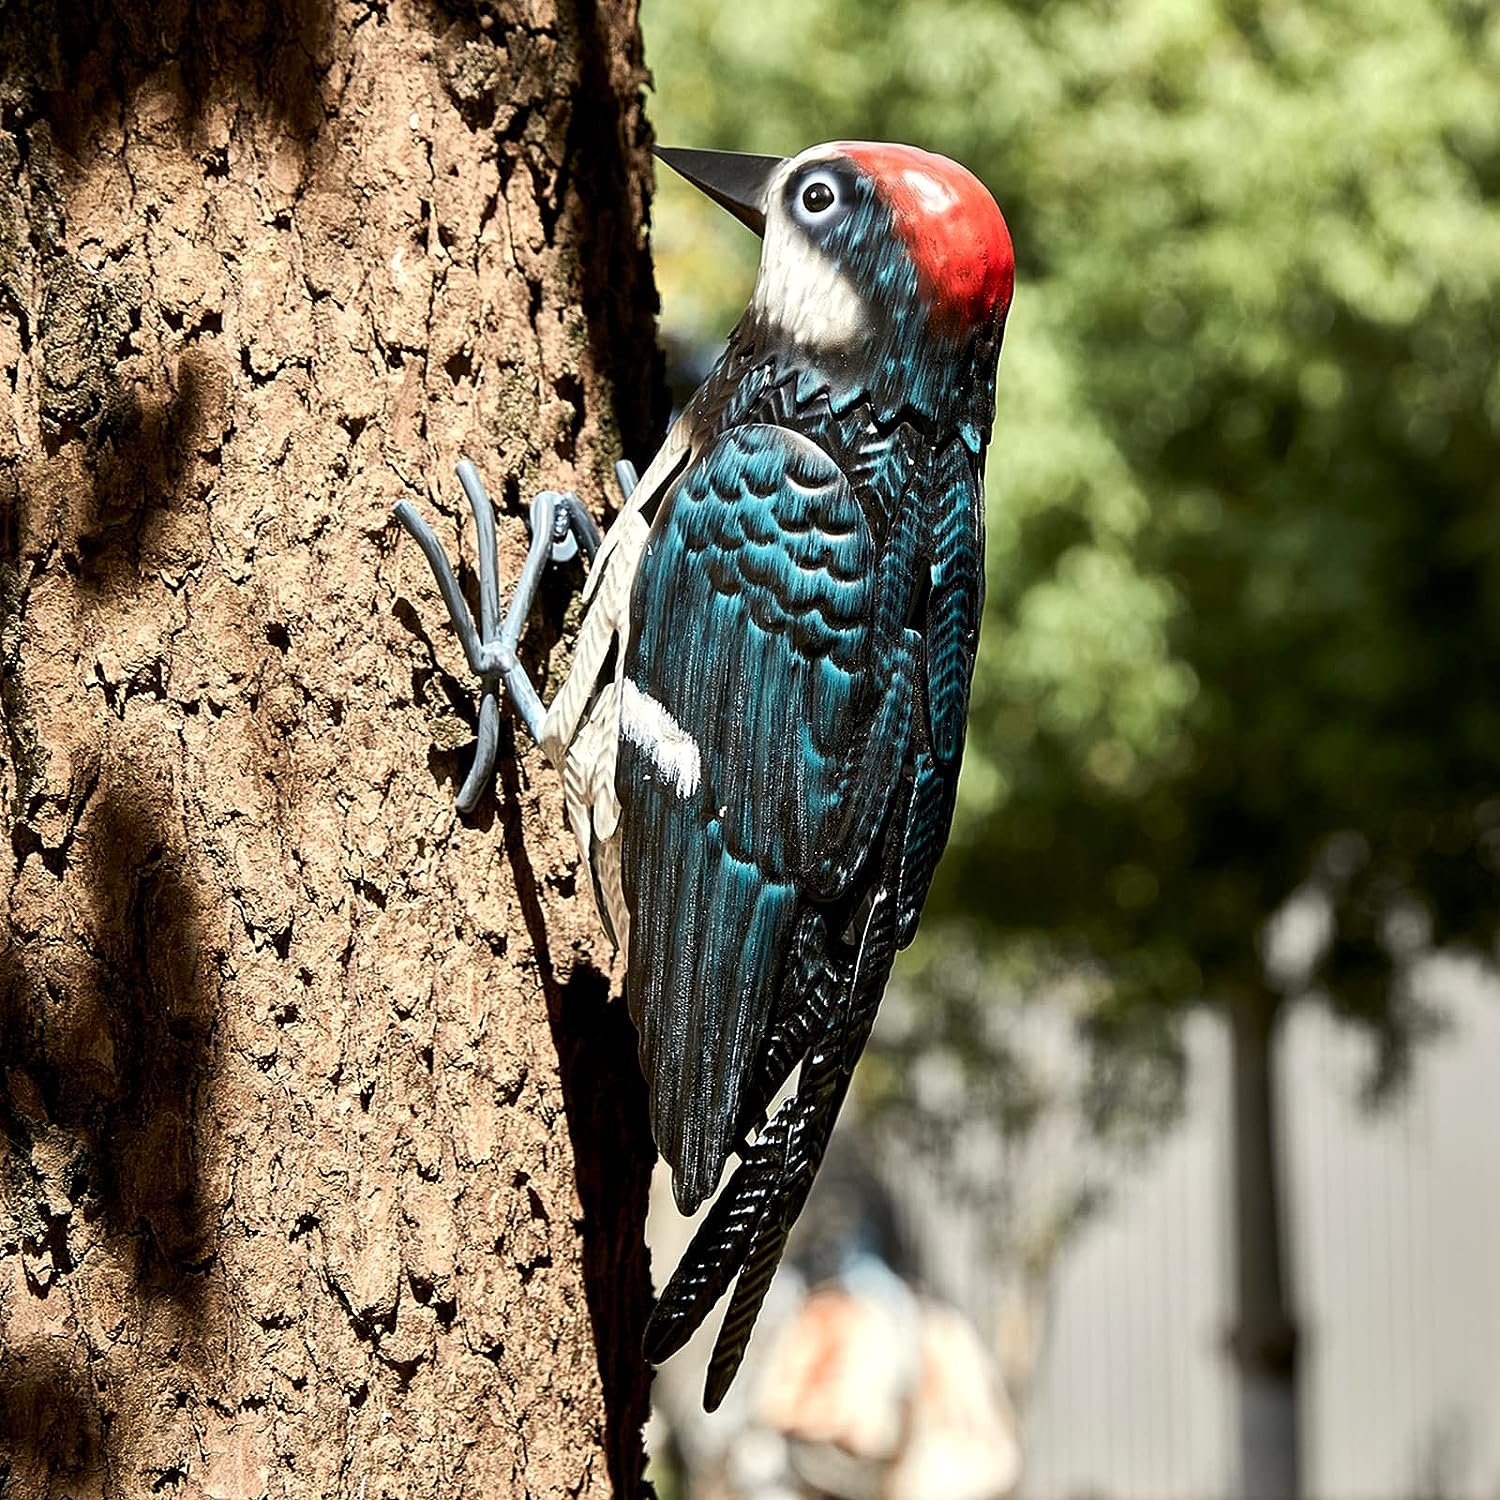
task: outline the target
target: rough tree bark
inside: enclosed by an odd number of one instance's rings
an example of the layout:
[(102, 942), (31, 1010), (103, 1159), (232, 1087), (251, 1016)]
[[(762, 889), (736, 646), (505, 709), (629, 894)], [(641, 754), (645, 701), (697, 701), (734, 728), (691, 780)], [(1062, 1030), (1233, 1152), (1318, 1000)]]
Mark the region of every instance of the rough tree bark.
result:
[[(658, 383), (643, 224), (648, 165), (635, 0), (35, 0), (3, 7), (0, 139), (0, 821), (0, 1496), (442, 1497), (637, 1494), (647, 1383), (637, 1350), (649, 1292), (641, 1236), (651, 1155), (629, 1021), (609, 997), (609, 950), (580, 891), (555, 779), (534, 749), (502, 747), (500, 786), (469, 821), (452, 808), (473, 733), (462, 659), (418, 550), (389, 521), (393, 502), (415, 496), (453, 551), (463, 530), (453, 462), (472, 455), (500, 498), (503, 563), (512, 578), (525, 549), (524, 502), (537, 487), (577, 487), (599, 511), (615, 456), (648, 457)], [(552, 579), (524, 652), (544, 679), (579, 577)]]

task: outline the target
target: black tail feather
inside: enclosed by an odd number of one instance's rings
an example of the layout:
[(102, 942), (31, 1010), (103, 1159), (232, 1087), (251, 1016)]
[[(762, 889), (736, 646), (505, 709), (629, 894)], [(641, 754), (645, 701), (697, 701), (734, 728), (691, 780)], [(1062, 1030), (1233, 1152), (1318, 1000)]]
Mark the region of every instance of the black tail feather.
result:
[(647, 1323), (643, 1346), (646, 1360), (658, 1365), (680, 1349), (719, 1300), (744, 1262), (768, 1207), (775, 1199), (785, 1168), (787, 1124), (778, 1117), (759, 1137), (709, 1211), (661, 1295)]
[(849, 1006), (836, 1020), (832, 1018), (804, 1063), (797, 1095), (778, 1113), (777, 1123), (786, 1118), (789, 1132), (782, 1177), (764, 1203), (763, 1216), (722, 1324), (706, 1376), (704, 1404), (708, 1412), (717, 1409), (739, 1369), (755, 1323), (785, 1249), (790, 1231), (806, 1203), (881, 997), (886, 971), (877, 961), (889, 948), (892, 903), (878, 898), (872, 909), (861, 956), (850, 976)]
[(720, 1405), (741, 1364), (753, 1328), (783, 1254), (795, 1213), (786, 1211), (790, 1205), (778, 1204), (780, 1212), (766, 1212), (736, 1285), (734, 1294), (719, 1331), (707, 1372), (703, 1399), (705, 1411), (713, 1412)]
[(738, 1283), (721, 1327), (707, 1373), (704, 1400), (706, 1410), (717, 1409), (738, 1370), (791, 1229), (805, 1203), (875, 1015), (894, 951), (895, 910), (888, 889), (881, 889), (871, 903), (858, 952), (839, 976), (844, 1003), (825, 1012), (805, 1057), (796, 1095), (785, 1103), (749, 1151), (705, 1219), (662, 1294), (647, 1326), (644, 1351), (651, 1362), (658, 1364), (684, 1345), (738, 1273)]
[(839, 1034), (845, 1028), (832, 1022), (813, 1056), (806, 1060), (797, 1096), (777, 1114), (788, 1122), (788, 1139), (781, 1178), (763, 1205), (762, 1218), (724, 1318), (707, 1371), (704, 1396), (705, 1410), (716, 1410), (739, 1369), (754, 1326), (793, 1227), (806, 1202), (852, 1074), (852, 1067), (843, 1065)]
[(847, 964), (840, 964), (830, 956), (826, 916), (821, 909), (809, 908), (799, 919), (780, 992), (759, 1059), (746, 1082), (744, 1103), (739, 1122), (739, 1135), (746, 1136), (762, 1122), (772, 1100), (817, 1037), (827, 1028), (847, 989), (849, 977)]

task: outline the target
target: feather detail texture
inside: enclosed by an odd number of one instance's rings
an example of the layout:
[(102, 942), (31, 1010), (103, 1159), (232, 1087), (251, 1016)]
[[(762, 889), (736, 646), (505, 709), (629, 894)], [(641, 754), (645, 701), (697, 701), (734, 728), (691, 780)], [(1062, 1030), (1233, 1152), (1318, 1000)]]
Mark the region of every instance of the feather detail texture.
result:
[[(787, 161), (737, 158), (707, 190), (765, 231), (760, 278), (744, 318), (605, 539), (590, 576), (573, 668), (545, 723), (544, 744), (563, 772), (566, 806), (603, 920), (622, 951), (654, 1133), (684, 1213), (718, 1193), (657, 1303), (644, 1344), (657, 1362), (681, 1348), (724, 1294), (731, 1293), (706, 1377), (705, 1405), (717, 1406), (735, 1375), (794, 1222), (806, 1201), (898, 950), (912, 939), (951, 825), (983, 602), (983, 469), (1013, 267), (1008, 231), (987, 192), (957, 165), (910, 148), (836, 142)], [(768, 174), (758, 202), (734, 196), (758, 162)], [(711, 153), (691, 152), (689, 168), (712, 172)]]
[(626, 995), (639, 1031), (658, 1147), (672, 1166), (679, 1205), (690, 1212), (712, 1191), (735, 1137), (742, 1083), (760, 1050), (804, 884), (813, 871), (825, 827), (839, 812), (837, 796), (867, 686), (874, 607), (874, 547), (860, 507), (834, 462), (809, 439), (783, 428), (753, 424), (729, 430), (692, 466), (660, 512), (639, 568), (625, 668), (626, 690), (651, 700), (698, 745), (703, 775), (689, 796), (655, 750), (626, 733), (619, 747), (616, 778), (623, 811), (625, 896), (635, 924)]

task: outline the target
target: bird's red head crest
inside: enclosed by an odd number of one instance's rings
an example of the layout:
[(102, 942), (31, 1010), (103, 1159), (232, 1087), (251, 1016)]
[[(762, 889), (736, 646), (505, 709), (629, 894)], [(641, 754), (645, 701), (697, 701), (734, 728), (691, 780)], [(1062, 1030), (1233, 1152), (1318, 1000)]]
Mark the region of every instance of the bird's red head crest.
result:
[(1003, 316), (1012, 300), (1015, 255), (1005, 220), (989, 191), (970, 171), (950, 159), (909, 145), (843, 141), (830, 149), (850, 158), (874, 182), (909, 250), (923, 289), (940, 312), (965, 327), (992, 315)]

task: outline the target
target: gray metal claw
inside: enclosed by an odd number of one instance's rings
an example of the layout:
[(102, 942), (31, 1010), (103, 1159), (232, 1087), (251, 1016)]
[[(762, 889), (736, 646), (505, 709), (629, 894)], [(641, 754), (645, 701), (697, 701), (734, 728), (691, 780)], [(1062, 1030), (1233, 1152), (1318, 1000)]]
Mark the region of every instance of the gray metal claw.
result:
[(546, 711), (515, 651), (542, 575), (549, 562), (566, 562), (581, 548), (592, 563), (601, 535), (576, 495), (544, 491), (533, 501), (530, 518), (532, 538), (529, 553), (502, 623), (500, 612), (497, 542), (493, 506), (476, 469), (466, 458), (457, 465), (457, 474), (474, 514), (479, 546), (480, 620), (477, 629), (447, 556), (432, 529), (407, 500), (395, 505), (395, 516), (416, 541), (427, 558), (470, 667), (480, 680), (479, 718), (475, 757), (456, 801), (461, 812), (471, 811), (493, 774), (498, 744), (499, 702), (502, 684), (534, 739), (540, 739)]

